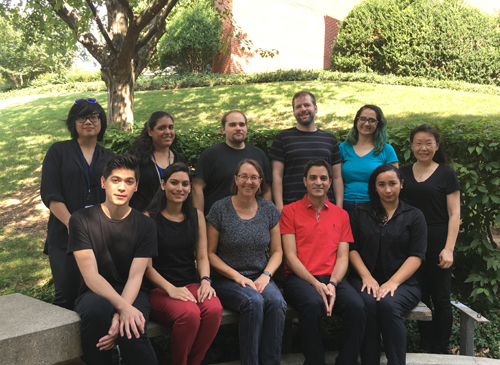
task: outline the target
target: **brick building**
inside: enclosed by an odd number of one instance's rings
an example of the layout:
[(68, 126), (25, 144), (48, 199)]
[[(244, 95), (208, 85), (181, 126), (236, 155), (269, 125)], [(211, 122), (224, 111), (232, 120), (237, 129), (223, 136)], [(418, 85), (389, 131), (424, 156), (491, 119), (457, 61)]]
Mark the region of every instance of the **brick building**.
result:
[[(321, 69), (328, 68), (330, 63), (331, 48), (338, 34), (340, 23), (354, 6), (358, 4), (363, 0), (223, 0), (231, 8), (234, 20), (256, 47), (267, 49), (278, 49), (280, 54), (272, 58), (264, 58), (249, 52), (242, 52), (233, 40), (234, 47), (228, 53), (214, 56), (212, 72), (226, 74), (243, 73), (252, 73), (282, 69)], [(499, 0), (465, 0), (470, 4), (477, 7), (486, 12), (492, 14), (496, 10), (500, 10)]]

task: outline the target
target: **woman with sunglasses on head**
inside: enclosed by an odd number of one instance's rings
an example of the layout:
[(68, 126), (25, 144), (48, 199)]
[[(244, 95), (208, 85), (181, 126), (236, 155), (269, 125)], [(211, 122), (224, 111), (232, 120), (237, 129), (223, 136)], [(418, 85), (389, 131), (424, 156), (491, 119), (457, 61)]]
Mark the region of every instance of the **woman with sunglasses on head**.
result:
[(432, 311), (432, 322), (419, 322), (420, 342), (420, 352), (447, 354), (453, 319), (452, 307), (450, 301), (451, 279), (455, 245), (460, 225), (460, 186), (455, 172), (447, 164), (444, 148), (439, 133), (434, 127), (427, 125), (420, 125), (412, 130), (410, 137), (410, 145), (417, 162), (401, 169), (405, 179), (405, 188), (402, 195), (410, 204), (420, 209), (425, 215), (428, 231), (428, 246), (425, 262), (419, 270), (419, 281), (422, 292), (422, 300)]
[(385, 164), (376, 168), (371, 174), (368, 184), (370, 201), (358, 206), (351, 215), (351, 225), (354, 241), (350, 246), (349, 260), (352, 267), (348, 280), (355, 289), (359, 291), (368, 313), (364, 336), (360, 351), (362, 365), (380, 365), (380, 353), (381, 349), (380, 334), (382, 335), (388, 365), (404, 365), (406, 357), (406, 332), (404, 314), (417, 305), (421, 295), (416, 276), (416, 272), (425, 257), (427, 237), (427, 230), (424, 216), (420, 210), (409, 205), (399, 199), (403, 183), (402, 175), (397, 168), (389, 164)]
[(175, 137), (174, 120), (170, 114), (162, 111), (152, 113), (141, 132), (128, 151), (140, 160), (140, 172), (141, 180), (137, 191), (130, 201), (130, 206), (142, 212), (146, 210), (154, 196), (160, 186), (164, 171), (167, 167), (176, 162), (188, 163), (184, 157), (170, 149)]
[(344, 182), (344, 203), (343, 208), (351, 215), (355, 207), (360, 204), (369, 200), (368, 191), (368, 180), (373, 170), (378, 166), (389, 163), (398, 168), (398, 160), (393, 147), (387, 144), (388, 138), (386, 129), (387, 123), (384, 115), (382, 111), (378, 106), (372, 105), (365, 105), (358, 110), (354, 119), (354, 124), (347, 136), (345, 141), (339, 145), (342, 161), (342, 175)]
[[(286, 303), (271, 277), (279, 267), (282, 261), (282, 251), (279, 224), (280, 214), (274, 204), (260, 197), (261, 186), (265, 184), (262, 167), (253, 159), (244, 159), (237, 165), (231, 187), (232, 196), (221, 199), (212, 206), (207, 216), (208, 248), (210, 263), (213, 269), (213, 285), (224, 307), (239, 312), (239, 339), (241, 364), (280, 364), (281, 345), (285, 319)], [(269, 259), (265, 253), (269, 247)]]
[(51, 303), (69, 309), (73, 309), (74, 302), (77, 296), (80, 283), (80, 273), (73, 255), (67, 255), (68, 229), (68, 224), (71, 214), (80, 209), (104, 202), (105, 198), (105, 193), (101, 186), (100, 181), (105, 163), (114, 153), (96, 143), (101, 141), (106, 130), (107, 124), (106, 113), (98, 103), (96, 99), (76, 99), (69, 112), (65, 123), (71, 135), (71, 140), (54, 143), (48, 150), (43, 162), (40, 194), (44, 203), (50, 210), (47, 237), (45, 244), (44, 253), (48, 253), (56, 295)]
[(171, 341), (172, 355), (172, 365), (200, 364), (217, 333), (222, 317), (222, 306), (211, 285), (210, 274), (210, 266), (207, 253), (207, 240), (205, 219), (202, 212), (193, 207), (190, 193), (192, 179), (187, 165), (183, 163), (174, 163), (167, 167), (163, 174), (160, 187), (147, 211), (156, 222), (158, 242), (158, 256), (153, 258), (148, 267), (145, 275), (157, 288), (150, 291), (151, 311), (151, 318), (161, 323), (173, 324)]

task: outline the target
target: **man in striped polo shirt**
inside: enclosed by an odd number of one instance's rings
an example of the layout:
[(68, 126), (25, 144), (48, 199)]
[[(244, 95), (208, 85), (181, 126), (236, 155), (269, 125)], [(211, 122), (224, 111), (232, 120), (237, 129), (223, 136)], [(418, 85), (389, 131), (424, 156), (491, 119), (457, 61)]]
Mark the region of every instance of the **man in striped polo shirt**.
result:
[(272, 188), (273, 198), (277, 208), (281, 211), (283, 206), (302, 199), (306, 191), (303, 181), (303, 167), (310, 160), (316, 158), (324, 159), (332, 165), (333, 169), (332, 187), (328, 192), (328, 198), (342, 209), (344, 188), (341, 172), (341, 159), (338, 141), (332, 133), (321, 130), (315, 126), (315, 116), (318, 110), (315, 97), (312, 93), (305, 91), (300, 91), (293, 96), (292, 103), (294, 115), (297, 121), (296, 126), (279, 132), (274, 140), (269, 153), (269, 157), (272, 161), (272, 171), (273, 177)]

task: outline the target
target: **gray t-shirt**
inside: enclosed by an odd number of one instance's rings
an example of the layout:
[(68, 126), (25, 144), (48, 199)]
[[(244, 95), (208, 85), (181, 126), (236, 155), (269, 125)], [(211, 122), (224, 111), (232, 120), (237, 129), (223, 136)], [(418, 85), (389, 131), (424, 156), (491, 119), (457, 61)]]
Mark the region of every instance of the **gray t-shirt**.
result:
[[(220, 234), (216, 255), (229, 266), (245, 276), (251, 278), (261, 274), (264, 270), (268, 261), (265, 250), (270, 245), (270, 230), (276, 226), (280, 219), (280, 213), (272, 203), (257, 196), (258, 208), (257, 213), (253, 218), (246, 220), (239, 217), (234, 208), (231, 199), (231, 195), (214, 203), (209, 213), (206, 218)], [(220, 277), (220, 274), (213, 272), (212, 275), (215, 278)]]

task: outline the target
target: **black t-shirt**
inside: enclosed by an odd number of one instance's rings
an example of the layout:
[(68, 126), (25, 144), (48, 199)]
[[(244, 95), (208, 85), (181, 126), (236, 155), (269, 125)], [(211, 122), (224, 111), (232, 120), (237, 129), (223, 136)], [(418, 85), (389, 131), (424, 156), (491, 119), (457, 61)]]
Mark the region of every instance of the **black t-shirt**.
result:
[(416, 181), (412, 169), (413, 165), (409, 165), (401, 168), (404, 178), (404, 184), (401, 193), (401, 197), (406, 200), (409, 204), (416, 207), (422, 211), (425, 217), (428, 229), (428, 252), (440, 252), (445, 246), (447, 237), (449, 217), (447, 203), (447, 195), (461, 189), (455, 172), (448, 166), (440, 164), (430, 177), (426, 180), (420, 183)]
[[(99, 204), (105, 201), (105, 192), (101, 187), (100, 181), (105, 163), (115, 153), (99, 145), (96, 145), (93, 160), (92, 171), (90, 175), (90, 197), (88, 191), (87, 169), (91, 168), (85, 161), (77, 139), (52, 143), (43, 161), (40, 194), (45, 205), (49, 207), (51, 201), (63, 202), (71, 214), (89, 205)], [(50, 212), (45, 250), (46, 254), (48, 245), (57, 247), (66, 248), (68, 241), (68, 231), (66, 226)]]
[(232, 148), (224, 142), (212, 146), (206, 149), (200, 157), (197, 163), (195, 171), (195, 175), (199, 177), (205, 182), (204, 197), (205, 202), (204, 209), (204, 214), (208, 215), (211, 207), (215, 202), (223, 198), (231, 195), (230, 189), (236, 167), (241, 160), (248, 158), (257, 161), (263, 170), (266, 183), (272, 183), (272, 175), (267, 157), (261, 149), (252, 145), (246, 144), (244, 148), (239, 150)]
[[(99, 274), (105, 278), (115, 290), (119, 291), (123, 289), (127, 281), (131, 265), (134, 258), (153, 257), (157, 255), (157, 241), (155, 225), (153, 220), (134, 209), (132, 209), (128, 216), (121, 220), (115, 220), (108, 218), (102, 209), (101, 204), (85, 209), (79, 210), (70, 217), (69, 225), (68, 254), (76, 251), (89, 249), (93, 250), (97, 263)], [(89, 289), (84, 287), (80, 291)]]
[[(176, 287), (180, 287), (197, 282), (198, 280), (195, 264), (195, 256), (194, 252), (196, 245), (196, 241), (194, 241), (188, 231), (187, 218), (180, 222), (174, 222), (167, 219), (160, 213), (155, 221), (157, 227), (158, 247), (158, 256), (153, 259), (153, 265), (160, 275)], [(197, 218), (197, 210), (193, 211)]]
[[(134, 194), (130, 201), (129, 205), (141, 212), (145, 211), (151, 202), (159, 187), (162, 174), (156, 164), (149, 158), (148, 163), (140, 165), (140, 176), (138, 190)], [(187, 166), (187, 160), (176, 152), (171, 150), (174, 156), (174, 163), (179, 162), (185, 163)]]
[[(313, 132), (303, 132), (295, 127), (278, 132), (272, 144), (269, 154), (269, 159), (284, 162), (283, 183), (283, 201), (284, 205), (303, 199), (302, 198), (308, 192), (303, 182), (304, 170), (304, 165), (312, 159), (319, 158), (324, 159), (333, 166), (342, 162), (338, 142), (335, 136), (331, 133), (318, 129)], [(335, 201), (333, 193), (333, 183), (328, 192), (328, 197), (331, 202)]]

